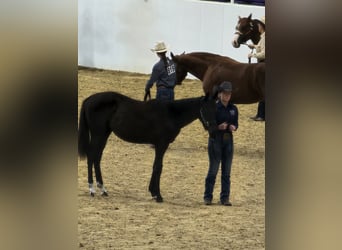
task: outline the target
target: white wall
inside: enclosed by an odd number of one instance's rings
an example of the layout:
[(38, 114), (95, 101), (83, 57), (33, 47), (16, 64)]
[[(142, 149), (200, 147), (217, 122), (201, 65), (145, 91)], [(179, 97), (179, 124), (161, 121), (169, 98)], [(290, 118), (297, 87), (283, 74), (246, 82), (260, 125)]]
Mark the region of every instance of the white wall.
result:
[(170, 49), (175, 55), (183, 52), (204, 51), (228, 56), (242, 62), (247, 62), (247, 55), (250, 50), (245, 46), (241, 46), (238, 50), (232, 47), (231, 42), (237, 21), (239, 16), (248, 16), (251, 12), (254, 18), (259, 18), (265, 15), (265, 7), (244, 5), (229, 3), (211, 2), (195, 0), (80, 0), (78, 4), (78, 64), (82, 66), (145, 73), (151, 73), (151, 69), (157, 58), (155, 54), (150, 51), (156, 41), (163, 40), (170, 45)]

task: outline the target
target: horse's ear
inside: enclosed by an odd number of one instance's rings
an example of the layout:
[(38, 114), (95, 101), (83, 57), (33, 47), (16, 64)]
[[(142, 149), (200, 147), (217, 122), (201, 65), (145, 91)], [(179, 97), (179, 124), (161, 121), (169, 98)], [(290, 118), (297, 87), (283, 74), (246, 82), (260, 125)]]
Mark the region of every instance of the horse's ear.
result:
[(241, 20), (241, 16), (238, 16), (238, 19)]
[(248, 17), (249, 21), (252, 17), (252, 12)]
[(171, 53), (171, 58), (176, 64), (178, 62), (177, 58), (178, 56), (173, 54), (171, 51), (170, 55)]
[(205, 96), (202, 97), (202, 100), (206, 102), (209, 101), (214, 100), (217, 98), (209, 93), (206, 93)]

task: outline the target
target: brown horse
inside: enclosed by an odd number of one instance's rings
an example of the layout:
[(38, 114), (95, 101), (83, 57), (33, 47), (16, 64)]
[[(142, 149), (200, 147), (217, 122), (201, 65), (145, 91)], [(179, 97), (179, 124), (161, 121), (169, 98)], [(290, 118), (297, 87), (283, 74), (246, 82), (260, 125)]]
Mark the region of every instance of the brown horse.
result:
[(257, 44), (259, 42), (261, 34), (259, 31), (258, 24), (261, 24), (265, 29), (265, 24), (260, 21), (260, 20), (256, 19), (252, 19), (252, 14), (251, 14), (247, 17), (242, 17), (242, 18), (239, 16), (238, 22), (235, 29), (236, 29), (232, 43), (233, 47), (238, 48), (239, 48), (241, 44), (245, 44), (248, 40), (252, 40), (253, 44)]
[(202, 81), (204, 93), (215, 98), (217, 95), (217, 86), (224, 81), (230, 81), (233, 86), (233, 93), (231, 101), (236, 104), (249, 104), (258, 102), (265, 99), (265, 63), (254, 63), (250, 64), (246, 63), (241, 63), (228, 57), (210, 53), (201, 52), (184, 53), (180, 55), (170, 54), (176, 65), (177, 84), (180, 84), (185, 78), (188, 72), (190, 73)]

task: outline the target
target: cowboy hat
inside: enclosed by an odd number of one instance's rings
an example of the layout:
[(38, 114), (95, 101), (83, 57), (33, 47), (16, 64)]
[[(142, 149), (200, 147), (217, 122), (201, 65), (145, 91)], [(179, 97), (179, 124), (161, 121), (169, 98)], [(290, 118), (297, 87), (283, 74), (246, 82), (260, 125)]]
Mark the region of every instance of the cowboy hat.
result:
[(264, 16), (260, 18), (260, 20), (265, 26), (265, 16)]
[(158, 42), (156, 42), (154, 46), (155, 47), (150, 50), (153, 52), (159, 53), (163, 52), (165, 52), (169, 49), (168, 48), (165, 44), (164, 42), (160, 41)]
[(222, 82), (219, 86), (218, 91), (219, 93), (224, 91), (227, 92), (232, 92), (232, 83), (228, 81), (226, 81)]

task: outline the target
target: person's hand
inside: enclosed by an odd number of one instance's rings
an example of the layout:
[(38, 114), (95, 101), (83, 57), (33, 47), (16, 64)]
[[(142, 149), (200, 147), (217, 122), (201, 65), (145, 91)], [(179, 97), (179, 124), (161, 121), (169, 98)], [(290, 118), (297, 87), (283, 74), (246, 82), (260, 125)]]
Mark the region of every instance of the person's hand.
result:
[(254, 49), (255, 47), (255, 45), (253, 44), (247, 44), (250, 49)]
[(228, 126), (229, 125), (225, 122), (220, 124), (219, 123), (218, 128), (220, 130), (226, 130)]
[(236, 127), (235, 126), (231, 124), (230, 126), (229, 124), (229, 130), (232, 131), (236, 131)]
[(145, 89), (144, 101), (147, 101), (148, 98), (150, 101), (151, 98), (150, 89), (145, 88), (147, 89)]

